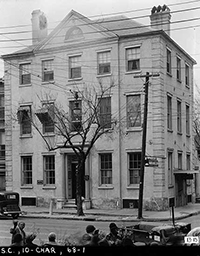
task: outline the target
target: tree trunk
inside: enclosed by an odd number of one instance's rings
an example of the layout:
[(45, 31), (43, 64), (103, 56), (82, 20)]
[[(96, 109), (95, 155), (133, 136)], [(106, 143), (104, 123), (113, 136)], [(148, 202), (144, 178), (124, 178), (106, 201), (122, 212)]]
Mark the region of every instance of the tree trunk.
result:
[(76, 194), (77, 210), (77, 216), (84, 216), (84, 214), (82, 206), (82, 189), (81, 182), (83, 170), (85, 162), (85, 160), (80, 160), (76, 169)]

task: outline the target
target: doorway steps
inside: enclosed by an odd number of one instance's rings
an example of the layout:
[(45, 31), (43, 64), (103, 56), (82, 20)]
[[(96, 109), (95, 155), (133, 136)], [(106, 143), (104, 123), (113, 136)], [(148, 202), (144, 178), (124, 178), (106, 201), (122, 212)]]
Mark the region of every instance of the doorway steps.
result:
[(77, 207), (75, 203), (75, 199), (68, 199), (63, 206), (63, 208), (72, 208), (76, 209)]

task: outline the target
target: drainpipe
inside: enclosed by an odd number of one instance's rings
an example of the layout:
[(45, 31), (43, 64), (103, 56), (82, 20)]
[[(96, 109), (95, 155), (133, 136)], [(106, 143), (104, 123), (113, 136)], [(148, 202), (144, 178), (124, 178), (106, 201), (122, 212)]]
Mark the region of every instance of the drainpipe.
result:
[(117, 47), (118, 45), (118, 54), (117, 52), (118, 58), (118, 110), (119, 116), (119, 134), (118, 138), (119, 146), (119, 186), (120, 184), (119, 191), (120, 203), (119, 205), (121, 209), (122, 207), (122, 163), (121, 159), (122, 155), (121, 138), (121, 123), (120, 125), (121, 117), (121, 108), (120, 110), (121, 104), (121, 99), (120, 95), (121, 91), (120, 84), (120, 47), (119, 43), (120, 39), (118, 35)]

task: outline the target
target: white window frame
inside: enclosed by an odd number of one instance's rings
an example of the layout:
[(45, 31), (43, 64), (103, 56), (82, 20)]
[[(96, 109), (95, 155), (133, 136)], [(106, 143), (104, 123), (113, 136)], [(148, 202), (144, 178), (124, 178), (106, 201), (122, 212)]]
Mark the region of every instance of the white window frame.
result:
[[(110, 75), (111, 73), (111, 50), (109, 49), (105, 50), (107, 49), (100, 51), (97, 52), (97, 75), (99, 76)], [(108, 61), (106, 57), (107, 62), (104, 61), (106, 60), (101, 60), (101, 55), (105, 54), (108, 53), (109, 53), (108, 59)], [(102, 72), (101, 69), (103, 70), (104, 68), (108, 68), (108, 71), (106, 72)]]
[[(166, 51), (166, 67), (167, 75), (168, 73), (171, 77), (172, 73), (172, 52), (167, 46)], [(168, 61), (168, 53), (170, 53), (170, 58)]]
[(188, 104), (184, 105), (186, 106), (186, 113), (185, 111), (186, 115), (186, 135), (190, 136), (190, 105)]
[[(19, 82), (20, 86), (26, 86), (31, 85), (31, 62), (29, 61), (27, 62), (19, 63)], [(24, 81), (23, 76), (27, 75), (25, 76), (29, 75), (29, 79), (28, 82), (22, 82)], [(29, 68), (27, 71), (26, 67), (24, 70), (23, 66), (27, 66), (28, 64)]]
[[(125, 51), (126, 67), (126, 72), (128, 73), (132, 72), (131, 73), (133, 72), (140, 71), (140, 67), (141, 51), (141, 45), (135, 45), (137, 46), (133, 46), (127, 47), (126, 46)], [(135, 58), (129, 59), (128, 55), (128, 51), (129, 51), (135, 49), (139, 49), (139, 53), (135, 53)], [(138, 64), (135, 64), (136, 66), (138, 65), (138, 68), (130, 69), (129, 68), (129, 61), (132, 62), (130, 61), (134, 61)]]
[[(133, 94), (126, 94), (126, 114), (127, 118), (126, 119), (127, 123), (126, 125), (128, 130), (130, 129), (141, 128), (142, 124), (142, 113), (141, 104), (142, 106), (141, 102), (142, 96), (140, 93), (135, 93)], [(138, 112), (139, 114), (139, 123), (138, 125), (130, 126), (129, 127), (129, 123), (128, 119), (130, 115), (128, 114), (132, 112), (128, 112), (128, 97), (133, 97), (135, 96), (139, 96), (140, 98), (140, 108)], [(135, 118), (138, 119), (138, 116)]]
[[(69, 79), (72, 80), (78, 79), (82, 79), (82, 54), (77, 54), (75, 55), (70, 55), (68, 56), (69, 62)], [(73, 70), (76, 70), (74, 69), (78, 70), (79, 74), (78, 76), (74, 76), (73, 74)], [(78, 62), (76, 61), (75, 60), (78, 59)], [(74, 60), (74, 63), (73, 61)]]
[(185, 63), (185, 83), (186, 87), (190, 87), (190, 68), (189, 64)]
[(179, 99), (177, 99), (177, 133), (182, 134), (182, 101)]
[[(170, 131), (172, 131), (173, 127), (172, 114), (172, 96), (171, 94), (167, 94), (167, 129)], [(171, 105), (169, 105), (169, 98), (170, 100)]]
[[(54, 58), (47, 58), (49, 59), (44, 59), (40, 60), (42, 61), (42, 82), (46, 83), (51, 82), (55, 81), (54, 80)], [(46, 62), (51, 62), (51, 69), (49, 70), (44, 70), (46, 69), (44, 64), (46, 63), (44, 62), (48, 63)], [(51, 76), (53, 77), (48, 79), (44, 77), (47, 75), (49, 75), (46, 77)]]
[(181, 82), (181, 58), (178, 56), (176, 56), (176, 77), (179, 82)]

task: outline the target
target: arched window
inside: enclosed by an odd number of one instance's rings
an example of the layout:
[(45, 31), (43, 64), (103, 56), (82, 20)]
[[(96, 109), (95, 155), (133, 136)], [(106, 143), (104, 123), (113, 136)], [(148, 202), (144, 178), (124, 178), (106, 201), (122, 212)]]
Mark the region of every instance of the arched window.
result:
[(75, 26), (75, 27), (70, 28), (67, 32), (65, 37), (65, 41), (68, 40), (72, 40), (77, 39), (75, 40), (83, 38), (83, 34), (82, 30), (78, 27)]

